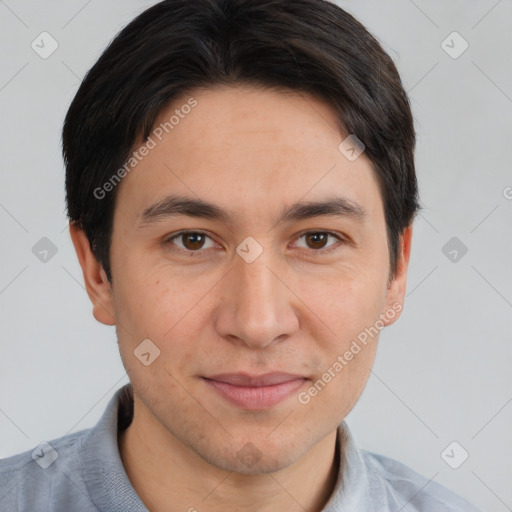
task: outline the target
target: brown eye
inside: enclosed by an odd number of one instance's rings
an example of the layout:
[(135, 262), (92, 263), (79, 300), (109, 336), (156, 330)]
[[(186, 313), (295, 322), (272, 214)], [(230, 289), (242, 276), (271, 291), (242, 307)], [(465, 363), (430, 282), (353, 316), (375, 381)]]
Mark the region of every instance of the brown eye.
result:
[(183, 245), (187, 249), (192, 250), (196, 250), (201, 249), (204, 244), (205, 239), (205, 235), (201, 233), (186, 233), (181, 235), (180, 234)]
[(324, 233), (309, 233), (305, 235), (309, 247), (313, 249), (320, 249), (324, 248), (328, 238), (328, 234)]
[(183, 252), (187, 252), (191, 254), (195, 252), (200, 252), (209, 248), (213, 247), (214, 244), (210, 237), (205, 233), (197, 231), (185, 231), (180, 233), (179, 233), (168, 239), (166, 243), (175, 247), (173, 249)]
[(329, 238), (333, 239), (334, 241), (343, 242), (343, 239), (339, 236), (333, 233), (329, 232), (316, 232), (312, 231), (302, 234), (298, 239), (299, 241), (304, 239), (305, 245), (299, 245), (299, 247), (316, 251), (320, 254), (329, 252), (331, 250), (337, 250), (337, 243), (329, 243)]

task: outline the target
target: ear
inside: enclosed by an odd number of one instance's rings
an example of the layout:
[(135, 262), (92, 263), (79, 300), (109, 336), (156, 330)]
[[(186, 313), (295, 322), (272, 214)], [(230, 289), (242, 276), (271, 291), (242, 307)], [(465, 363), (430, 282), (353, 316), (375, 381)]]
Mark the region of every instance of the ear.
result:
[(386, 293), (386, 309), (389, 313), (385, 312), (382, 319), (385, 326), (393, 324), (398, 319), (403, 308), (405, 297), (407, 273), (410, 256), (412, 240), (412, 224), (403, 231), (400, 237), (399, 244), (399, 250), (397, 256), (397, 268), (395, 276), (388, 285), (388, 289)]
[(93, 306), (93, 315), (96, 320), (107, 325), (115, 325), (115, 320), (114, 311), (111, 294), (111, 286), (101, 264), (96, 259), (91, 250), (89, 241), (86, 236), (83, 230), (77, 227), (74, 223), (70, 223), (69, 228), (71, 237), (83, 274), (86, 290)]

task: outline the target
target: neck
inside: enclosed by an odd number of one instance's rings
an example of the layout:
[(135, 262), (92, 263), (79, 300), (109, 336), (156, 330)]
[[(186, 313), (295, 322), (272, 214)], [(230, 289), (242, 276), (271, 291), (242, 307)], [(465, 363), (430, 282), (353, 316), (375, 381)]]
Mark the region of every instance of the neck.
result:
[(262, 474), (242, 474), (225, 471), (200, 458), (192, 449), (179, 441), (152, 416), (139, 401), (135, 399), (133, 420), (128, 428), (119, 434), (119, 449), (125, 470), (134, 488), (148, 509), (155, 512), (172, 510), (222, 512), (229, 510), (243, 510), (249, 512), (274, 512), (285, 510), (292, 512), (321, 511), (334, 490), (338, 476), (339, 458), (336, 441), (336, 431), (330, 433), (293, 464), (278, 472)]

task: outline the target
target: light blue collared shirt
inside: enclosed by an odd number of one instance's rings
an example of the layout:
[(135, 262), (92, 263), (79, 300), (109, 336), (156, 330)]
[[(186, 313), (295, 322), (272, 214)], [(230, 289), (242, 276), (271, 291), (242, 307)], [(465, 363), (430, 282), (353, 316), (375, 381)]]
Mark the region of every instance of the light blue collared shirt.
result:
[[(0, 460), (0, 512), (99, 512), (144, 512), (148, 511), (129, 481), (121, 460), (118, 447), (118, 421), (129, 423), (130, 408), (119, 405), (127, 402), (120, 397), (127, 397), (131, 388), (129, 384), (118, 390), (109, 403), (102, 417), (94, 428), (80, 431), (40, 445), (36, 449)], [(357, 449), (346, 422), (342, 422), (338, 429), (338, 444), (341, 449), (341, 436), (345, 439), (343, 451), (343, 471), (339, 473), (337, 483), (332, 495), (322, 512), (481, 512), (466, 501), (437, 483), (426, 479), (399, 462), (384, 456)]]

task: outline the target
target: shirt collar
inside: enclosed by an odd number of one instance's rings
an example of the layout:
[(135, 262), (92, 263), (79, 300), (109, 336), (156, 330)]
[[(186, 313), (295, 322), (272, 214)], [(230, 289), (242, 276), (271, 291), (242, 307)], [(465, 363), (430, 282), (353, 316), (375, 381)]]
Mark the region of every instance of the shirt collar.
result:
[(129, 510), (135, 512), (147, 512), (147, 508), (143, 504), (130, 482), (123, 466), (118, 447), (118, 424), (123, 422), (126, 417), (126, 400), (127, 392), (131, 390), (131, 385), (127, 384), (118, 390), (109, 402), (105, 411), (96, 426), (88, 433), (79, 449), (79, 458), (83, 477), (92, 500), (99, 510), (107, 512), (125, 512)]
[(360, 452), (356, 446), (354, 439), (349, 428), (344, 420), (339, 426), (337, 432), (337, 438), (338, 448), (341, 454), (341, 461), (336, 484), (333, 492), (328, 502), (322, 510), (322, 512), (337, 512), (341, 510), (360, 510), (363, 503), (365, 512), (377, 512), (370, 497), (377, 498), (378, 490), (375, 486), (376, 483), (368, 473), (367, 467)]

